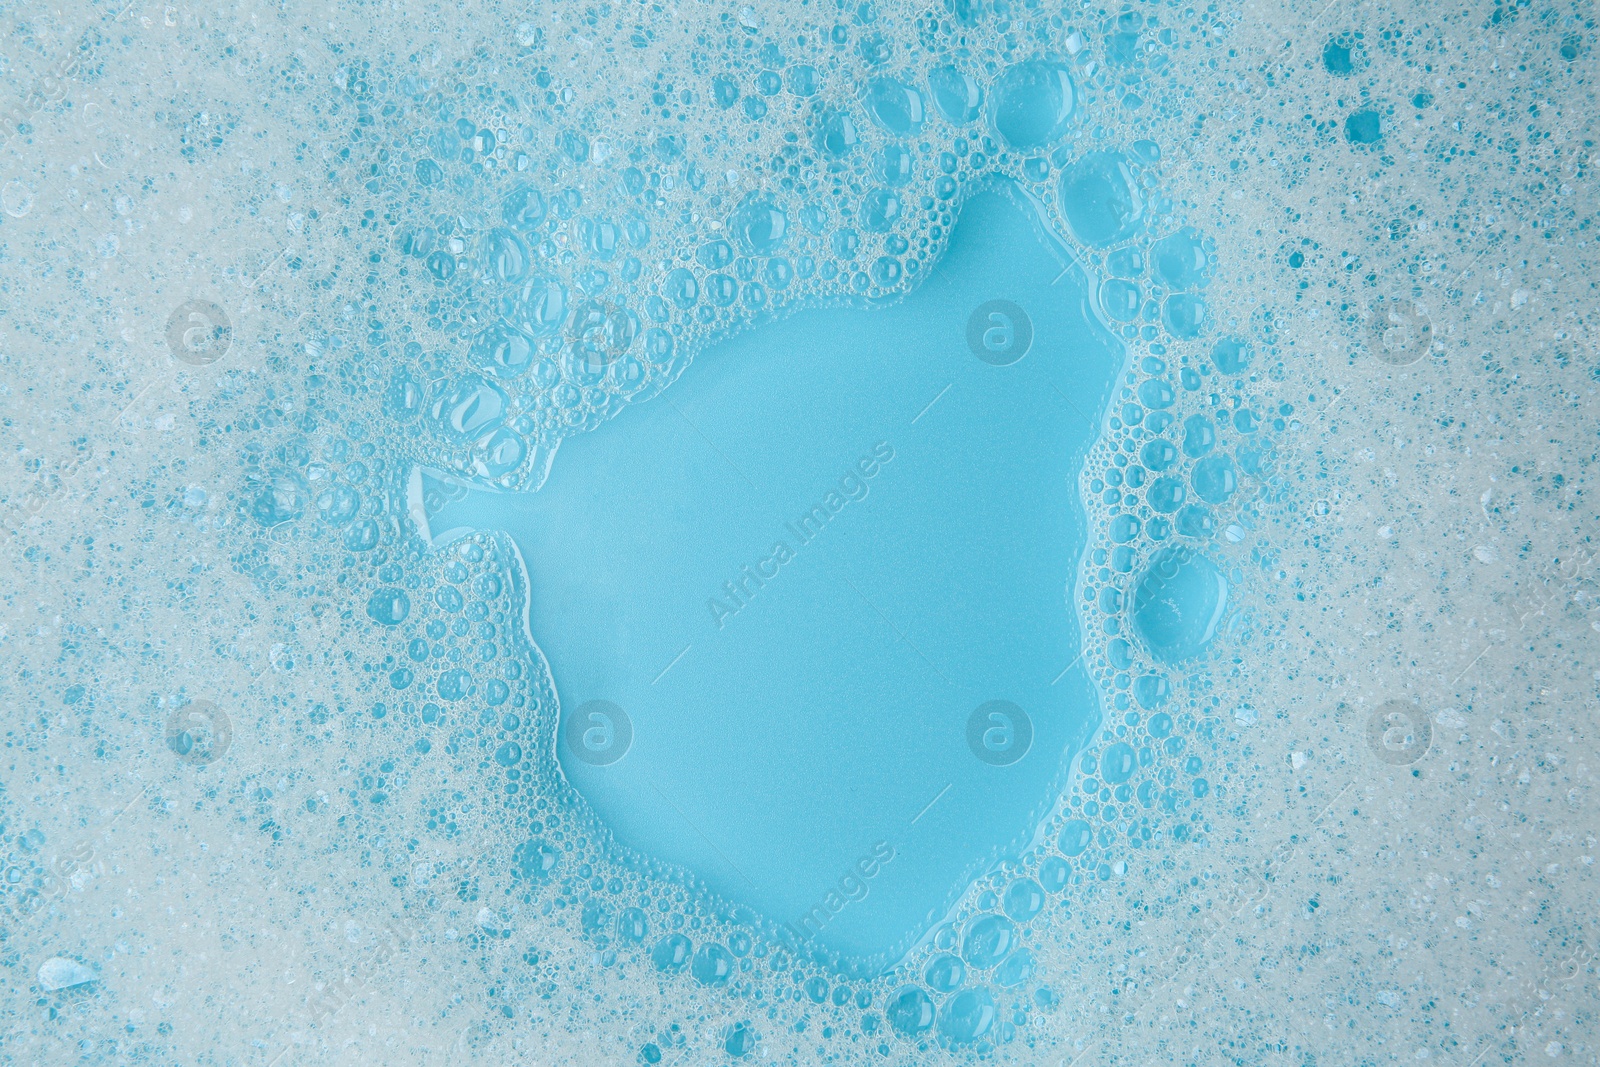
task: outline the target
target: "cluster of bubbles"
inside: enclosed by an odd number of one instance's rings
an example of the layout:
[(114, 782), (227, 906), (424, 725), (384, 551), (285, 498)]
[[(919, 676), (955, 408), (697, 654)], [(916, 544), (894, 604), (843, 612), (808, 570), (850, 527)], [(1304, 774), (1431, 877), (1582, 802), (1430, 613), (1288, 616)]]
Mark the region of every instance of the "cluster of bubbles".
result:
[[(341, 232), (364, 251), (361, 293), (277, 369), (316, 368), (230, 416), (259, 443), (245, 449), (237, 505), (259, 532), (235, 563), (274, 591), (308, 578), (280, 572), (268, 543), (303, 542), (307, 569), (334, 575), (374, 627), (364, 724), (375, 740), (343, 802), (368, 813), (382, 810), (396, 781), (436, 752), (477, 765), (506, 807), (508, 872), (499, 906), (534, 913), (584, 939), (599, 966), (719, 989), (773, 1022), (729, 1025), (724, 1050), (742, 1057), (764, 1037), (820, 1019), (820, 1033), (888, 1052), (892, 1038), (978, 1050), (1010, 1040), (1058, 996), (1036, 982), (1031, 941), (1068, 902), (1067, 888), (1120, 876), (1129, 853), (1200, 834), (1208, 784), (1190, 739), (1212, 720), (1198, 694), (1180, 714), (1169, 710), (1181, 665), (1202, 655), (1215, 634), (1167, 633), (1153, 604), (1172, 582), (1227, 598), (1212, 546), (1238, 516), (1244, 479), (1269, 479), (1269, 426), (1281, 430), (1288, 407), (1267, 411), (1255, 389), (1271, 338), (1218, 330), (1206, 293), (1217, 250), (1161, 193), (1162, 148), (1117, 126), (1165, 73), (1174, 31), (1129, 14), (1081, 29), (1044, 16), (1015, 24), (958, 5), (953, 17), (921, 19), (915, 48), (897, 41), (865, 5), (847, 20), (779, 36), (743, 22), (634, 96), (646, 121), (632, 133), (600, 124), (582, 86), (566, 84), (530, 30), (517, 86), (471, 85), (470, 71), (391, 73), (357, 61), (342, 69), (342, 113), (351, 120), (354, 223)], [(411, 473), (418, 463), (504, 489), (536, 487), (555, 444), (666, 388), (706, 343), (790, 307), (889, 300), (915, 286), (937, 260), (967, 192), (994, 176), (1020, 183), (1073, 244), (1096, 281), (1093, 306), (1131, 351), (1130, 369), (1086, 478), (1092, 535), (1080, 611), (1091, 624), (1088, 660), (1110, 703), (1108, 721), (1041, 850), (974, 886), (952, 919), (889, 976), (849, 982), (768, 927), (653, 870), (621, 866), (553, 763), (555, 698), (537, 654), (520, 642), (521, 577), (505, 544), (477, 535), (438, 553), (421, 542), (406, 513)], [(411, 832), (451, 838), (467, 797), (432, 795)], [(673, 1027), (638, 1051), (642, 1062), (659, 1062), (683, 1036)], [(530, 946), (529, 976), (571, 981)], [(460, 901), (479, 900), (487, 875), (451, 884)], [(414, 872), (408, 884), (425, 895), (446, 891)], [(510, 936), (489, 919), (471, 937)]]

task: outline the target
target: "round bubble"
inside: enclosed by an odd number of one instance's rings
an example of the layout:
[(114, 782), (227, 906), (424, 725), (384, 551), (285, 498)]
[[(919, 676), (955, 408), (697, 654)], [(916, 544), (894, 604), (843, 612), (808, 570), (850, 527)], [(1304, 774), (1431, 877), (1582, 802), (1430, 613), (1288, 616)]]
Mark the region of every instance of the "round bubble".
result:
[(644, 911), (637, 907), (631, 907), (622, 911), (618, 917), (617, 930), (619, 938), (634, 943), (641, 943), (647, 935), (648, 929), (647, 917)]
[(515, 189), (503, 202), (502, 217), (507, 224), (524, 232), (528, 232), (538, 227), (547, 216), (547, 206), (544, 196), (535, 188), (524, 185)]
[(622, 231), (616, 224), (607, 220), (599, 220), (584, 218), (580, 224), (580, 233), (583, 245), (595, 258), (603, 262), (608, 262), (614, 258), (622, 238)]
[(405, 620), (410, 612), (410, 599), (404, 591), (393, 588), (382, 588), (373, 593), (368, 602), (367, 611), (369, 617), (384, 625), (396, 625)]
[(443, 179), (443, 171), (439, 164), (431, 158), (423, 158), (414, 165), (414, 173), (419, 184), (426, 186), (435, 184)]
[(551, 278), (535, 278), (521, 290), (516, 301), (514, 318), (519, 326), (535, 336), (549, 336), (559, 330), (566, 320), (569, 310), (569, 293), (561, 282)]
[(730, 222), (730, 229), (748, 254), (762, 256), (769, 255), (784, 245), (788, 232), (788, 215), (768, 198), (760, 196), (753, 196), (745, 201), (734, 214)]
[(1215, 522), (1209, 510), (1197, 505), (1189, 505), (1179, 511), (1176, 523), (1178, 532), (1184, 536), (1202, 539), (1209, 538), (1215, 531)]
[(1214, 505), (1224, 503), (1237, 488), (1237, 477), (1232, 458), (1225, 453), (1209, 456), (1197, 463), (1191, 474), (1191, 481), (1198, 496), (1206, 502)]
[(1128, 780), (1137, 764), (1136, 756), (1132, 747), (1126, 743), (1118, 741), (1107, 747), (1101, 758), (1100, 769), (1101, 776), (1108, 784), (1117, 785)]
[(1211, 360), (1218, 370), (1227, 375), (1235, 375), (1243, 372), (1248, 367), (1252, 357), (1252, 350), (1247, 342), (1234, 338), (1223, 338), (1216, 342), (1210, 353)]
[(1156, 438), (1147, 442), (1140, 450), (1140, 462), (1149, 470), (1159, 472), (1170, 466), (1177, 458), (1179, 452), (1173, 443), (1163, 438)]
[(1135, 589), (1132, 606), (1133, 627), (1153, 656), (1164, 662), (1178, 662), (1201, 653), (1213, 640), (1227, 603), (1228, 584), (1220, 571), (1210, 560), (1187, 549), (1164, 549), (1154, 557)]
[(694, 978), (703, 985), (725, 985), (734, 969), (735, 960), (732, 954), (722, 945), (713, 943), (704, 945), (695, 953), (691, 967), (691, 972)]
[[(1140, 706), (1146, 710), (1153, 710), (1163, 705), (1170, 695), (1171, 689), (1170, 684), (1164, 676), (1156, 674), (1146, 674), (1138, 678), (1134, 683), (1134, 695)], [(1152, 719), (1151, 731), (1153, 736), (1160, 736), (1155, 733), (1154, 719)], [(1164, 718), (1170, 723), (1170, 716), (1163, 715), (1156, 718)]]
[(726, 267), (734, 261), (734, 251), (729, 241), (718, 239), (704, 243), (696, 253), (697, 260), (705, 267), (712, 270), (718, 270)]
[(470, 346), (468, 355), (475, 365), (502, 379), (511, 379), (523, 374), (534, 364), (535, 352), (533, 340), (508, 323), (498, 323), (479, 333)]
[(1064, 825), (1058, 839), (1058, 846), (1063, 854), (1068, 857), (1075, 857), (1083, 853), (1092, 840), (1092, 831), (1088, 822), (1082, 819), (1072, 819)]
[(1100, 290), (1101, 305), (1108, 317), (1117, 322), (1132, 322), (1138, 317), (1143, 301), (1142, 293), (1138, 285), (1130, 281), (1118, 279), (1110, 279), (1103, 283)]
[(994, 974), (996, 984), (1004, 988), (1013, 988), (1028, 981), (1034, 973), (1034, 962), (1031, 953), (1026, 949), (1018, 949), (1001, 964)]
[(899, 219), (905, 206), (900, 196), (892, 190), (881, 188), (869, 192), (863, 200), (861, 210), (862, 226), (869, 231), (881, 233), (890, 230)]
[(1184, 227), (1157, 242), (1152, 251), (1152, 260), (1156, 276), (1172, 289), (1185, 289), (1201, 284), (1209, 273), (1210, 259), (1200, 234), (1191, 227)]
[(385, 394), (384, 409), (388, 415), (398, 421), (407, 421), (417, 416), (421, 411), (426, 401), (427, 391), (425, 385), (418, 381), (409, 371), (401, 370), (394, 375)]
[(895, 136), (908, 136), (920, 131), (925, 119), (922, 94), (890, 77), (878, 77), (871, 80), (866, 87), (864, 98), (868, 112), (879, 125)]
[(1074, 88), (1064, 66), (1050, 61), (1035, 60), (1015, 64), (1002, 74), (995, 87), (991, 120), (995, 130), (1006, 143), (1017, 149), (1031, 149), (1046, 146), (1065, 134), (1074, 106)]
[(728, 307), (734, 302), (738, 294), (738, 282), (728, 274), (717, 273), (710, 276), (706, 279), (707, 294), (714, 305), (721, 307)]
[(1148, 409), (1162, 409), (1170, 406), (1174, 403), (1176, 398), (1175, 391), (1167, 381), (1160, 379), (1149, 379), (1140, 384), (1138, 391), (1139, 401)]
[(953, 65), (947, 65), (933, 68), (927, 77), (935, 108), (945, 120), (955, 125), (964, 125), (976, 119), (981, 111), (983, 95), (981, 88), (976, 80)]
[(375, 519), (367, 518), (357, 522), (346, 531), (344, 537), (344, 546), (352, 552), (369, 551), (376, 546), (380, 538), (380, 528)]
[(529, 261), (528, 251), (522, 240), (512, 231), (505, 229), (497, 229), (491, 232), (484, 246), (485, 265), (491, 278), (499, 283), (512, 284), (520, 282), (528, 269)]
[(555, 870), (559, 859), (558, 853), (541, 839), (536, 838), (525, 841), (513, 850), (511, 872), (514, 879), (531, 883), (547, 881)]
[(271, 474), (259, 484), (250, 508), (251, 513), (260, 524), (269, 528), (295, 521), (303, 515), (307, 501), (308, 489), (301, 477), (293, 472), (282, 471)]
[(468, 672), (460, 668), (453, 668), (443, 672), (437, 681), (436, 690), (441, 698), (452, 701), (464, 699), (472, 693), (473, 687)]
[(1194, 414), (1184, 420), (1184, 437), (1183, 452), (1191, 458), (1198, 458), (1209, 453), (1216, 443), (1216, 426), (1209, 417), (1203, 414)]
[(819, 141), (822, 149), (828, 154), (837, 158), (848, 155), (859, 141), (860, 137), (854, 121), (847, 111), (835, 111), (826, 116), (822, 124)]
[(910, 151), (900, 144), (888, 144), (874, 158), (874, 172), (878, 179), (891, 186), (901, 186), (910, 179), (913, 169), (913, 157)]
[(651, 956), (653, 965), (658, 971), (666, 973), (682, 971), (689, 961), (692, 945), (688, 937), (674, 932), (660, 939), (652, 950)]
[(935, 992), (944, 993), (952, 992), (960, 987), (964, 980), (966, 969), (965, 965), (959, 957), (949, 953), (941, 953), (929, 961), (924, 973), (924, 980)]
[(885, 1014), (892, 1028), (903, 1036), (916, 1037), (928, 1031), (933, 1025), (935, 1014), (933, 1001), (927, 992), (917, 986), (906, 986), (894, 993), (886, 1004)]
[(993, 995), (987, 988), (977, 987), (957, 993), (946, 1002), (939, 1012), (938, 1023), (940, 1032), (954, 1043), (966, 1043), (974, 1041), (988, 1034), (994, 1026), (998, 1012)]
[(1178, 293), (1170, 296), (1163, 302), (1162, 317), (1164, 326), (1173, 337), (1183, 340), (1192, 340), (1199, 336), (1207, 320), (1207, 306), (1200, 297), (1186, 293)]
[(1365, 145), (1375, 144), (1382, 139), (1382, 122), (1378, 112), (1370, 109), (1353, 113), (1345, 120), (1345, 136), (1352, 144)]
[(346, 486), (336, 485), (320, 492), (315, 502), (319, 518), (326, 524), (336, 527), (342, 526), (353, 519), (360, 505), (360, 498), (356, 491)]
[(501, 426), (478, 443), (474, 452), (474, 465), (479, 474), (492, 478), (498, 478), (515, 470), (520, 466), (527, 453), (526, 444), (522, 438), (507, 428)]
[(1037, 916), (1044, 906), (1045, 899), (1043, 890), (1039, 883), (1030, 878), (1019, 878), (1008, 886), (1003, 898), (1003, 906), (1007, 915), (1017, 923), (1025, 923)]
[(686, 268), (679, 267), (669, 273), (665, 281), (665, 292), (670, 299), (680, 307), (686, 309), (693, 306), (698, 301), (699, 286), (694, 274)]
[(499, 388), (474, 375), (466, 375), (456, 381), (452, 387), (435, 401), (432, 411), (433, 420), (446, 434), (465, 439), (475, 439), (481, 434), (497, 426), (504, 420), (508, 397)]
[(1187, 490), (1183, 481), (1175, 477), (1162, 477), (1153, 482), (1147, 493), (1148, 502), (1153, 509), (1164, 514), (1173, 512), (1183, 505), (1187, 496)]
[(1087, 154), (1072, 165), (1062, 177), (1060, 188), (1061, 209), (1074, 235), (1086, 244), (1097, 247), (1107, 246), (1127, 237), (1137, 230), (1144, 214), (1144, 201), (1125, 158), (1118, 152), (1102, 151)]
[(1053, 893), (1060, 892), (1066, 885), (1071, 869), (1061, 857), (1052, 856), (1044, 860), (1039, 869), (1038, 880), (1042, 887), (1048, 892)]
[(1015, 926), (1010, 920), (1000, 915), (989, 914), (980, 916), (970, 921), (965, 929), (961, 950), (962, 957), (972, 966), (979, 969), (985, 969), (993, 966), (1006, 956), (1015, 942)]
[(821, 75), (815, 67), (808, 65), (797, 65), (789, 69), (787, 79), (788, 92), (801, 97), (809, 97), (815, 95), (821, 84)]

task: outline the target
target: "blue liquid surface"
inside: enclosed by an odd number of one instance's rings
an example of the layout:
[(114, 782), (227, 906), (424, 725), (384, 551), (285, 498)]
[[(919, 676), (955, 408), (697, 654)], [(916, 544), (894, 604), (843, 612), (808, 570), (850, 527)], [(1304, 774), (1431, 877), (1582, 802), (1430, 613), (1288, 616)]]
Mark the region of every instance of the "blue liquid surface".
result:
[(1079, 661), (1079, 626), (1072, 598), (1086, 534), (1078, 480), (1124, 356), (1089, 311), (1084, 278), (1023, 198), (1003, 189), (968, 201), (938, 267), (905, 299), (889, 306), (816, 308), (752, 329), (707, 349), (672, 387), (594, 432), (566, 440), (540, 490), (516, 495), (473, 490), (427, 518), (438, 544), (464, 529), (503, 530), (514, 539), (529, 577), (529, 634), (547, 657), (564, 719), (590, 715), (604, 747), (618, 707), (631, 723), (631, 747), (613, 763), (575, 756), (565, 727), (556, 748), (562, 768), (626, 852), (666, 862), (853, 974), (875, 974), (900, 959), (995, 858), (1026, 846), (1055, 799), (1070, 761), (1100, 721), (1096, 692)]

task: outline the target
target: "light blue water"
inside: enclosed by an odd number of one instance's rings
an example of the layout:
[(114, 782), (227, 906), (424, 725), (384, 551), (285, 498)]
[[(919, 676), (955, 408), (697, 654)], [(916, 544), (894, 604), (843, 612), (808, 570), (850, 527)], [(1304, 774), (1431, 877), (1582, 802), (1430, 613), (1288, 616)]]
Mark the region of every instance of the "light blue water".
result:
[[(437, 544), (463, 528), (509, 532), (528, 572), (529, 633), (549, 664), (565, 722), (597, 700), (621, 707), (631, 723), (631, 749), (600, 764), (563, 729), (557, 749), (564, 772), (625, 848), (669, 863), (864, 977), (898, 961), (981, 871), (1031, 842), (1075, 755), (1100, 720), (1099, 702), (1083, 665), (1074, 594), (1087, 536), (1077, 487), (1124, 354), (1092, 314), (1082, 272), (1018, 191), (983, 192), (964, 205), (942, 260), (912, 295), (886, 305), (807, 310), (713, 346), (669, 391), (562, 445), (540, 490), (521, 494), (470, 493), (427, 516)], [(968, 747), (968, 719), (994, 700), (1021, 711), (1032, 739), (998, 766)]]
[(1004, 2), (677, 5), (281, 4), (222, 19), (196, 8), (66, 2), (0, 18), (0, 706), (0, 1060), (19, 1063), (840, 1064), (1346, 1063), (1593, 1059), (1588, 718), (1596, 693), (1593, 552), (1594, 27), (1575, 5), (1070, 7)]

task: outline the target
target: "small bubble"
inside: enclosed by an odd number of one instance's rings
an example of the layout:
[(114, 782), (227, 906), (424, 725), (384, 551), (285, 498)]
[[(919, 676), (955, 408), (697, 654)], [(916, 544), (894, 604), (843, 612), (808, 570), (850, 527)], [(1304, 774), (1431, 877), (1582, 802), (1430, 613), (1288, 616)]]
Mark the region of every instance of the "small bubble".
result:
[(0, 191), (0, 208), (13, 218), (22, 218), (31, 212), (34, 201), (32, 194), (20, 181), (10, 181)]

